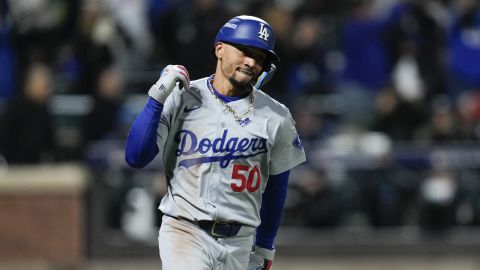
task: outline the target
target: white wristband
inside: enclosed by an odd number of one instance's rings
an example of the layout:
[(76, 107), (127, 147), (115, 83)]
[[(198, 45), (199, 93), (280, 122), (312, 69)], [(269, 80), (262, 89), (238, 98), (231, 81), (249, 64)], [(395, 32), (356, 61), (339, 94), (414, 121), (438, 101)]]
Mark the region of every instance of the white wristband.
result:
[(148, 92), (148, 95), (156, 100), (162, 104), (164, 104), (169, 95), (170, 94), (165, 91), (163, 91), (158, 88), (156, 84), (152, 85)]

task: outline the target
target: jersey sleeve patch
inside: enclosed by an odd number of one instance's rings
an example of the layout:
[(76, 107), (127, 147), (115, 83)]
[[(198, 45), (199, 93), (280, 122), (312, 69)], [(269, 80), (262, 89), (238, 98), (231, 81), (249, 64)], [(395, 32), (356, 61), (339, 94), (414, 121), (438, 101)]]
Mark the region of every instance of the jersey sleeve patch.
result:
[(301, 150), (303, 150), (303, 145), (298, 134), (297, 133), (292, 143), (294, 146)]

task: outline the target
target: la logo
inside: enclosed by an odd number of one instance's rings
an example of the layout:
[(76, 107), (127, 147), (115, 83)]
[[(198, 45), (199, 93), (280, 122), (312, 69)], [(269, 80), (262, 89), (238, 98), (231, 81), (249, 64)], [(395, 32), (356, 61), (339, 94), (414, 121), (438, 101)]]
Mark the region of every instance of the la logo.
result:
[(260, 29), (258, 33), (259, 35), (258, 37), (266, 41), (268, 41), (268, 39), (269, 35), (268, 30), (265, 26), (265, 24), (261, 23), (260, 24)]

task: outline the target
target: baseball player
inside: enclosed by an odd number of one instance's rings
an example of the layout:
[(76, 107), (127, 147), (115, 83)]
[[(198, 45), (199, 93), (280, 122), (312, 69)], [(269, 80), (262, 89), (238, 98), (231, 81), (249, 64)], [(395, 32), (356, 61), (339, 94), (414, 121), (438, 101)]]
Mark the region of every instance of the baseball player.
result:
[(144, 108), (131, 127), (126, 144), (126, 160), (132, 167), (141, 168), (147, 165), (158, 153), (162, 153), (168, 186), (168, 191), (158, 207), (164, 214), (159, 234), (159, 248), (163, 270), (189, 269), (197, 270), (223, 269), (227, 270), (270, 269), (275, 253), (274, 240), (281, 221), (290, 169), (305, 161), (305, 154), (288, 109), (259, 89), (271, 76), (279, 59), (274, 50), (275, 37), (271, 27), (267, 22), (256, 17), (243, 15), (232, 18), (219, 31), (215, 39), (213, 53), (217, 62), (215, 74), (191, 82), (186, 68), (180, 65), (169, 65), (164, 68), (158, 80), (148, 91), (149, 98)]

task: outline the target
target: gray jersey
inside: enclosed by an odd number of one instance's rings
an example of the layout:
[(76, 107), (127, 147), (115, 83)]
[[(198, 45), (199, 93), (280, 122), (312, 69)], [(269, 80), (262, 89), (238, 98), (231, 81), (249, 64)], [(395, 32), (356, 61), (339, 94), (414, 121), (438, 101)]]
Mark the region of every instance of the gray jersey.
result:
[[(266, 187), (269, 175), (279, 174), (305, 161), (305, 154), (297, 134), (291, 114), (286, 107), (259, 90), (253, 91), (254, 99), (254, 107), (241, 125), (235, 119), (214, 96), (208, 88), (208, 77), (192, 82), (188, 91), (175, 88), (165, 103), (158, 131), (158, 145), (162, 152), (168, 185), (168, 192), (162, 200), (159, 209), (166, 214), (197, 220), (219, 220), (236, 222), (255, 227), (260, 224), (260, 211), (262, 194)], [(250, 99), (247, 97), (227, 104), (240, 114), (248, 110)]]

